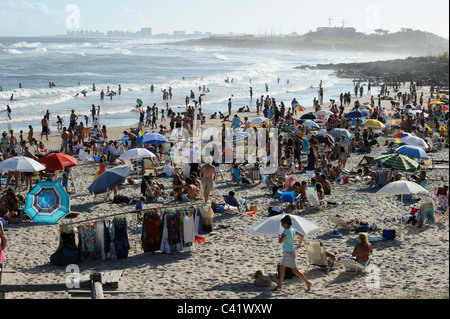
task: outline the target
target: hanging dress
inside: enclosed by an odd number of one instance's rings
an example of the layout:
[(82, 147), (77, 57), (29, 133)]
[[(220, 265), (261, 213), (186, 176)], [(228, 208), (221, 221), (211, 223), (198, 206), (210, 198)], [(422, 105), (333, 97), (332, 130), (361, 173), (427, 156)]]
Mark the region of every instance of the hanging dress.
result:
[(144, 215), (141, 239), (143, 249), (145, 253), (151, 252), (152, 253), (160, 249), (161, 243), (161, 216), (157, 213), (150, 213)]

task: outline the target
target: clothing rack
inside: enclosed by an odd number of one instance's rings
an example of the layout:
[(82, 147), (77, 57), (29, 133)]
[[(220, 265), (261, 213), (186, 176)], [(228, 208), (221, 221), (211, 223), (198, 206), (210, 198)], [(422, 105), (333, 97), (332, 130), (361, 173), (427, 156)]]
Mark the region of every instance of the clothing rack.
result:
[(197, 208), (204, 204), (204, 203), (200, 204), (190, 204), (176, 205), (160, 207), (150, 208), (141, 210), (137, 210), (119, 213), (103, 216), (95, 218), (86, 219), (86, 220), (68, 223), (62, 224), (60, 226), (61, 229), (68, 226), (81, 224), (93, 221), (103, 220), (103, 219), (115, 217), (123, 215), (140, 213), (144, 213), (149, 211), (153, 211), (168, 210), (179, 208)]

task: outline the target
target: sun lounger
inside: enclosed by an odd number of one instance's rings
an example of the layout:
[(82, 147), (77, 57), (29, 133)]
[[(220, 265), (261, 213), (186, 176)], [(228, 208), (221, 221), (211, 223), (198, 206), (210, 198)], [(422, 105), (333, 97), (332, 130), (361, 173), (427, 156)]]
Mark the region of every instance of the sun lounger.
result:
[(445, 219), (448, 214), (449, 210), (449, 208), (446, 209), (448, 210), (446, 210), (444, 215), (435, 215), (436, 221), (436, 223), (444, 223)]
[(326, 270), (327, 274), (335, 263), (328, 259), (325, 248), (322, 241), (310, 241), (307, 245), (307, 254), (309, 262), (308, 270), (311, 265), (322, 268)]

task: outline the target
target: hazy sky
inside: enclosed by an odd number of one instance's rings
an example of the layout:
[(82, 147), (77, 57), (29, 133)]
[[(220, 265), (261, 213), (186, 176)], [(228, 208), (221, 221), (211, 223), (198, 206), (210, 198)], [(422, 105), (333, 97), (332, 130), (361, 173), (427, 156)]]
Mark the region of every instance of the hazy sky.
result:
[(331, 26), (341, 26), (344, 19), (346, 26), (354, 26), (358, 31), (370, 33), (379, 27), (394, 32), (404, 28), (427, 31), (449, 38), (449, 0), (375, 0), (371, 1), (339, 0), (306, 1), (300, 0), (131, 0), (124, 1), (114, 0), (30, 0), (24, 1), (0, 0), (0, 36), (32, 36), (66, 34), (67, 30), (85, 30), (105, 32), (109, 30), (136, 31), (143, 27), (152, 27), (153, 34), (164, 33), (171, 33), (176, 30), (183, 30), (189, 33), (196, 31), (217, 33), (280, 34), (296, 32), (301, 34), (329, 24), (328, 18), (332, 18)]

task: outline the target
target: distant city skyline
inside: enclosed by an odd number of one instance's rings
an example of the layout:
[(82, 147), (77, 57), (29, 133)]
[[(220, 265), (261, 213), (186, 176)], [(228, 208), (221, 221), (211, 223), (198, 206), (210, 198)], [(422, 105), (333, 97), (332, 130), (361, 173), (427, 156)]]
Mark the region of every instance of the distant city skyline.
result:
[(190, 35), (196, 32), (210, 32), (214, 34), (287, 34), (294, 33), (303, 34), (321, 27), (332, 27), (351, 26), (364, 33), (372, 33), (377, 29), (385, 29), (395, 33), (405, 28), (430, 32), (449, 39), (449, 2), (445, 0), (430, 0), (426, 2), (415, 0), (373, 0), (369, 2), (356, 2), (348, 0), (333, 1), (329, 0), (310, 2), (295, 0), (229, 0), (225, 1), (207, 0), (174, 0), (158, 1), (136, 0), (121, 1), (117, 0), (101, 1), (73, 0), (69, 2), (57, 0), (30, 0), (24, 1), (0, 0), (0, 36), (40, 36), (65, 34), (69, 31), (87, 30), (104, 33), (116, 30), (127, 32), (137, 32), (143, 28), (152, 28), (152, 34), (171, 34), (175, 31), (183, 31)]

